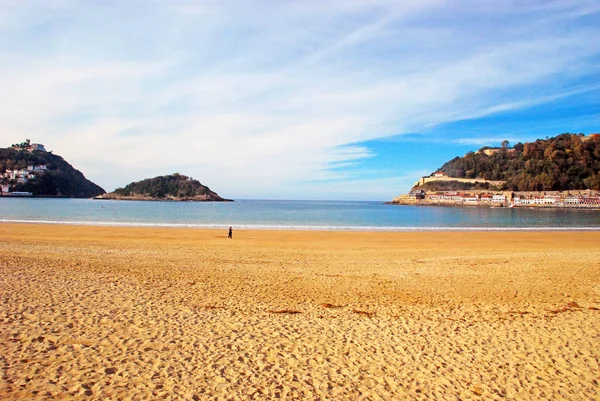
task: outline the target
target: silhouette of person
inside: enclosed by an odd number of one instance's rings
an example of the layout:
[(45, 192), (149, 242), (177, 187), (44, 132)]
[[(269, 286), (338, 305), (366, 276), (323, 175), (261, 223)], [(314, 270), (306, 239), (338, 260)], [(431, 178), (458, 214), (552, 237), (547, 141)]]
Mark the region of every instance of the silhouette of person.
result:
[(231, 240), (232, 236), (232, 228), (230, 225), (228, 233), (228, 238), (230, 238)]

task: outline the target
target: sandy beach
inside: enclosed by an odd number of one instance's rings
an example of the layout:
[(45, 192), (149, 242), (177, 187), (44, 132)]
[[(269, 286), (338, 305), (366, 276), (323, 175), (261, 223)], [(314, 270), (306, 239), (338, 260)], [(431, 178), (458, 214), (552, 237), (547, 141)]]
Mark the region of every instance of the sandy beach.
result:
[(393, 232), (234, 231), (230, 241), (225, 230), (94, 227), (57, 225), (0, 224), (0, 399), (189, 400), (368, 400), (437, 399), (600, 400), (600, 232)]

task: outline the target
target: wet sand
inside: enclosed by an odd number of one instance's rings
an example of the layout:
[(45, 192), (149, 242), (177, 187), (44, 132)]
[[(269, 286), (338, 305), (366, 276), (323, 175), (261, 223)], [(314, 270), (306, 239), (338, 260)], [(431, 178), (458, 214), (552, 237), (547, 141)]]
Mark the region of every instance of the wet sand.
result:
[(585, 400), (600, 399), (600, 232), (428, 232), (410, 233), (270, 231), (234, 231), (230, 241), (225, 230), (93, 227), (52, 225), (0, 224), (0, 399), (118, 399), (231, 400), (300, 399), (305, 400), (546, 399)]

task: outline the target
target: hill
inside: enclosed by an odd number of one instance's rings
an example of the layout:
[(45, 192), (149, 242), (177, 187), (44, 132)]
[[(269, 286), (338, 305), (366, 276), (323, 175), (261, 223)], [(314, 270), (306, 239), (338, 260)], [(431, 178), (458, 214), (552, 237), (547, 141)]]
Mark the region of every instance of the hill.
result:
[(0, 183), (3, 188), (3, 192), (30, 192), (35, 196), (58, 196), (76, 198), (91, 198), (105, 193), (104, 189), (85, 178), (83, 174), (59, 156), (43, 150), (33, 150), (29, 144), (24, 143), (20, 145), (14, 145), (10, 148), (0, 148)]
[(154, 177), (137, 182), (133, 182), (122, 188), (117, 188), (114, 192), (101, 196), (102, 199), (128, 200), (162, 200), (185, 201), (232, 201), (222, 198), (198, 181), (184, 175), (176, 173), (171, 175)]
[[(483, 148), (476, 152), (471, 152), (463, 157), (457, 157), (445, 163), (437, 172), (447, 175), (445, 182), (427, 182), (427, 190), (446, 190), (453, 185), (447, 183), (448, 179), (455, 178), (476, 180), (505, 181), (501, 189), (516, 191), (558, 191), (592, 189), (600, 191), (600, 136), (565, 133), (552, 138), (542, 139), (528, 143), (518, 143), (510, 149), (506, 140), (502, 148)], [(460, 189), (471, 189), (462, 184)]]

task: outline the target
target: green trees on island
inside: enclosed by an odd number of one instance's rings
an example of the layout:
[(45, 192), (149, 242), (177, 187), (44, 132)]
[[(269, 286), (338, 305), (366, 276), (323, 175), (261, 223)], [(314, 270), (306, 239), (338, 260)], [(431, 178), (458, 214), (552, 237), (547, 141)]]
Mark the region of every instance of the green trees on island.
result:
[(184, 175), (176, 173), (171, 175), (154, 177), (137, 182), (133, 182), (122, 188), (118, 188), (112, 193), (118, 196), (127, 197), (141, 196), (159, 199), (174, 198), (188, 199), (197, 198), (206, 198), (212, 200), (223, 200), (218, 195), (202, 184), (198, 181)]
[(460, 178), (482, 178), (488, 180), (499, 180), (506, 181), (506, 189), (517, 191), (538, 191), (587, 189), (600, 190), (600, 138), (596, 136), (587, 137), (582, 134), (570, 134), (566, 133), (552, 138), (542, 139), (529, 143), (519, 143), (509, 149), (508, 141), (504, 141), (501, 148), (488, 155), (483, 151), (490, 148), (483, 148), (477, 152), (471, 152), (463, 157), (457, 157), (444, 164), (439, 170), (451, 177)]

